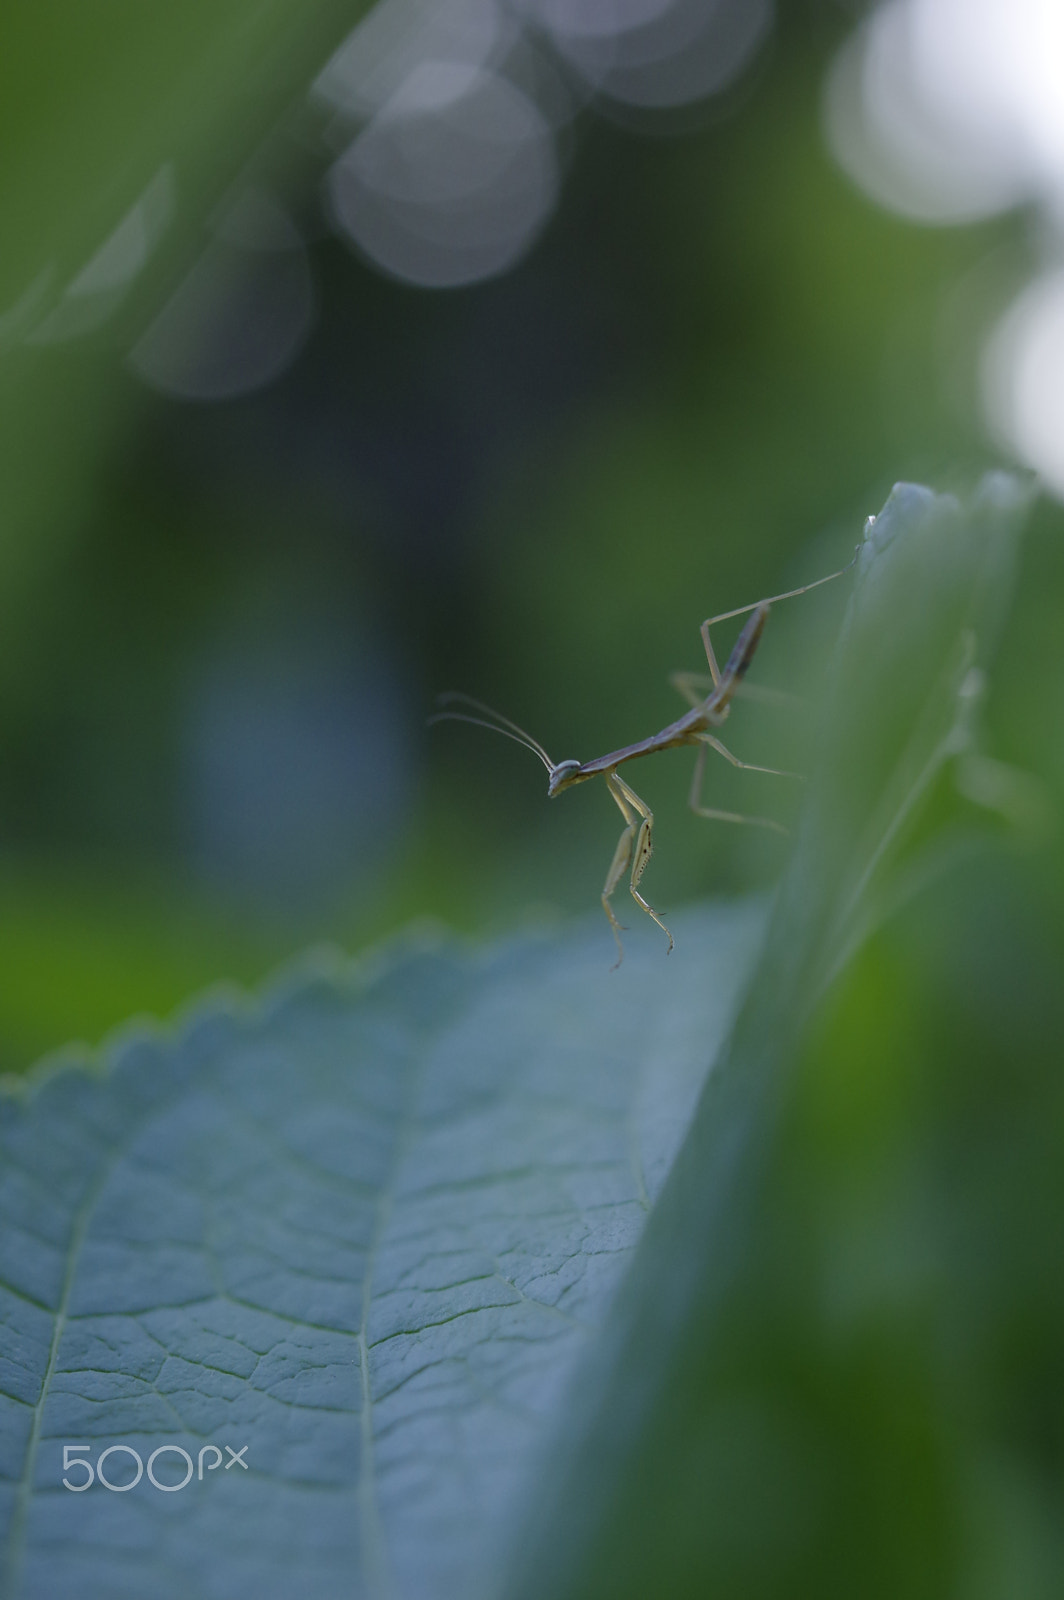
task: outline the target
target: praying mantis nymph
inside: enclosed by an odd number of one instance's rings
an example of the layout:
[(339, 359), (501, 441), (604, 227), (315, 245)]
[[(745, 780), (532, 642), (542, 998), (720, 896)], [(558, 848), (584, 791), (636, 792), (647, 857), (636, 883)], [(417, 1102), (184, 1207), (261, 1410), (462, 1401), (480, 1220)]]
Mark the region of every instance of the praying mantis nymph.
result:
[[(438, 704), (467, 706), (482, 715), (470, 715), (468, 711), (442, 710), (428, 721), (457, 720), (481, 726), (515, 740), (536, 754), (548, 771), (548, 798), (554, 798), (565, 790), (602, 774), (625, 822), (600, 897), (618, 947), (617, 967), (623, 959), (622, 930), (610, 902), (621, 877), (630, 869), (629, 890), (636, 902), (666, 934), (670, 953), (674, 942), (665, 922), (639, 891), (639, 885), (652, 852), (653, 812), (616, 771), (623, 763), (679, 746), (699, 746), (689, 798), (690, 808), (699, 816), (720, 821), (760, 826), (784, 833), (788, 831), (774, 820), (704, 807), (700, 802), (707, 748), (712, 748), (740, 769), (792, 777), (799, 775), (741, 761), (713, 733), (727, 718), (761, 638), (772, 604), (806, 593), (845, 574), (856, 562), (861, 546), (844, 568), (803, 586), (704, 620), (700, 629), (712, 680), (707, 694), (699, 692), (707, 685), (704, 676), (677, 671), (670, 680), (689, 702), (690, 710), (651, 736), (585, 762), (570, 758), (555, 764), (542, 745), (516, 723), (473, 697), (454, 691), (438, 696)], [(715, 624), (750, 613), (722, 670), (718, 666), (709, 631)]]

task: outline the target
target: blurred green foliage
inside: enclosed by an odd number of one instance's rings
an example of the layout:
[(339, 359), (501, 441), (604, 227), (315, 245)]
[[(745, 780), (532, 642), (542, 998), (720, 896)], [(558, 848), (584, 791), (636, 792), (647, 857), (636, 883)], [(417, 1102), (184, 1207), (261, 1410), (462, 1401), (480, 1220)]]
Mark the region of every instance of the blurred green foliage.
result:
[[(613, 805), (590, 789), (546, 807), (542, 772), (521, 752), (470, 729), (422, 730), (435, 691), (456, 686), (481, 695), (531, 728), (555, 756), (589, 756), (659, 726), (679, 709), (666, 673), (699, 666), (701, 616), (831, 569), (895, 478), (963, 482), (986, 455), (971, 378), (983, 323), (1029, 255), (1017, 221), (937, 233), (893, 221), (855, 194), (829, 161), (818, 129), (820, 81), (849, 17), (813, 0), (784, 7), (762, 65), (722, 111), (656, 138), (585, 114), (576, 127), (560, 210), (528, 261), (500, 281), (438, 295), (387, 282), (324, 237), (312, 246), (320, 309), (311, 345), (283, 379), (248, 399), (196, 407), (151, 395), (124, 365), (123, 354), (197, 250), (213, 206), (241, 175), (266, 173), (314, 233), (317, 174), (300, 103), (310, 76), (353, 19), (350, 7), (233, 6), (149, 21), (118, 10), (79, 44), (70, 8), (26, 14), (9, 54), (1, 201), (18, 223), (4, 269), (7, 307), (33, 289), (53, 298), (164, 161), (176, 163), (179, 209), (173, 231), (111, 320), (79, 341), (20, 343), (18, 314), (3, 340), (0, 398), (5, 491), (0, 545), (0, 940), (20, 958), (0, 992), (0, 1064), (17, 1069), (73, 1034), (93, 1040), (133, 1009), (168, 1010), (209, 976), (253, 977), (311, 938), (361, 945), (426, 912), (474, 930), (595, 903), (614, 840)], [(347, 642), (400, 747), (398, 789), (352, 828), (331, 872), (291, 890), (202, 859), (190, 772), (198, 689), (230, 651), (285, 671), (308, 637)], [(685, 811), (689, 762), (677, 754), (644, 769), (659, 845), (646, 884), (657, 905), (773, 881), (787, 853), (778, 841), (703, 826)], [(1057, 574), (1030, 582), (1038, 625), (1023, 628), (1002, 663), (1024, 683), (992, 748), (1047, 776), (1053, 753), (1042, 732), (1063, 690), (1047, 641), (1064, 594)], [(812, 701), (842, 599), (828, 591), (775, 613), (757, 666), (763, 682), (806, 689)], [(801, 767), (810, 721), (746, 707), (732, 741), (746, 758)], [(796, 797), (768, 779), (722, 771), (712, 781), (721, 804), (792, 815)], [(1046, 507), (1030, 560), (1052, 566), (1057, 513)], [(361, 786), (373, 792), (373, 750)]]

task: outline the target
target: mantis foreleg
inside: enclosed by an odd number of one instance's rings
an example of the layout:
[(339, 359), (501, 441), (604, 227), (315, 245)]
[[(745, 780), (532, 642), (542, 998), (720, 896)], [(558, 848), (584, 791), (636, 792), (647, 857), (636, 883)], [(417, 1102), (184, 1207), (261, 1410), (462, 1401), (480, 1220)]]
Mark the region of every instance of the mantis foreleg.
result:
[(625, 820), (625, 827), (618, 842), (602, 893), (602, 904), (611, 925), (618, 948), (618, 966), (623, 958), (623, 947), (620, 935), (622, 929), (609, 902), (617, 885), (631, 863), (629, 889), (634, 899), (665, 933), (669, 941), (669, 951), (674, 947), (671, 934), (659, 915), (639, 892), (638, 885), (652, 853), (653, 813), (613, 769), (605, 773), (607, 785)]

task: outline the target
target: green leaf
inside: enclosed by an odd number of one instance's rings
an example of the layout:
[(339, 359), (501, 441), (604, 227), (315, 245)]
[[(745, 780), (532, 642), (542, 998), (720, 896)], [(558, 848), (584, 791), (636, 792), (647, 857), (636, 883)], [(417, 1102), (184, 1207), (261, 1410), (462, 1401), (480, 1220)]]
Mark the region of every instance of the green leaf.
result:
[[(604, 919), (566, 938), (524, 940), (483, 959), (446, 945), (409, 950), (373, 974), (346, 967), (292, 982), (249, 1014), (216, 1004), (195, 1015), (172, 1042), (144, 1033), (115, 1046), (101, 1075), (68, 1065), (0, 1105), (0, 1272), (3, 1321), (0, 1477), (8, 1539), (8, 1596), (201, 1596), (472, 1595), (483, 1591), (525, 1500), (544, 1428), (558, 1418), (574, 1365), (593, 1341), (683, 1133), (706, 1069), (728, 1028), (765, 921), (761, 903), (742, 903), (676, 917), (677, 952), (667, 961), (656, 929), (635, 930), (624, 969), (611, 973), (612, 943)], [(208, 1444), (248, 1449), (244, 1466), (216, 1467), (173, 1494), (142, 1480), (128, 1493), (63, 1488), (63, 1444), (83, 1444), (93, 1464), (107, 1446), (183, 1446), (194, 1462)], [(114, 1483), (130, 1481), (136, 1463), (120, 1451), (103, 1465)], [(182, 1457), (172, 1452), (154, 1466), (161, 1482), (183, 1475)]]

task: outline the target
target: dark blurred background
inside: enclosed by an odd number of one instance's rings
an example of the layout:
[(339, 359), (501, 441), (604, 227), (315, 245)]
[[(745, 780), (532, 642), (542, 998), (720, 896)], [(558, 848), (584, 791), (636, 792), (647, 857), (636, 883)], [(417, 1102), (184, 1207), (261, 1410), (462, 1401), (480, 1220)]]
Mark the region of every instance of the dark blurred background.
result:
[[(903, 71), (875, 33), (935, 7), (895, 0), (880, 13), (845, 2), (528, 4), (187, 4), (169, 11), (56, 0), (7, 21), (0, 109), (0, 956), (0, 1069), (19, 1069), (72, 1038), (93, 1042), (133, 1012), (165, 1013), (215, 979), (253, 981), (308, 943), (328, 938), (356, 950), (427, 914), (475, 934), (595, 906), (621, 820), (599, 785), (546, 805), (546, 775), (528, 752), (473, 728), (424, 725), (439, 690), (463, 688), (519, 720), (558, 758), (587, 758), (653, 731), (682, 709), (666, 674), (701, 667), (700, 619), (838, 567), (897, 478), (960, 487), (1003, 452), (1055, 473), (1037, 314), (1054, 317), (1051, 153), (977, 183), (983, 147), (938, 107), (901, 120), (918, 147), (892, 152), (875, 76)], [(986, 748), (1061, 788), (1064, 685), (1055, 641), (1064, 612), (1059, 510), (1044, 500), (1028, 545), (1017, 628), (1005, 642)], [(634, 780), (657, 814), (657, 852), (644, 884), (656, 906), (770, 883), (786, 855), (775, 835), (702, 823), (685, 811), (690, 761), (679, 753), (642, 766)], [(845, 598), (842, 584), (777, 610), (756, 667), (759, 682), (803, 692), (808, 708), (745, 707), (730, 742), (746, 759), (800, 768), (822, 661)], [(793, 789), (719, 764), (709, 803), (788, 818)], [(1060, 920), (1056, 847), (1044, 844), (1036, 876), (1045, 928)]]

